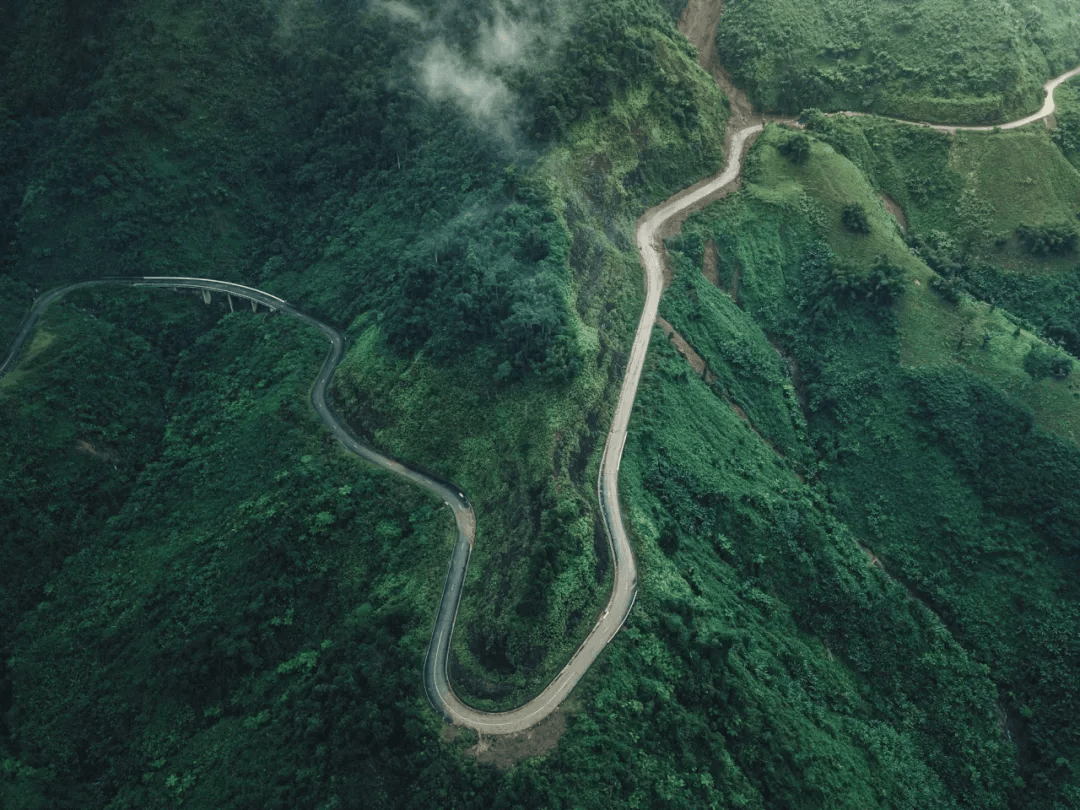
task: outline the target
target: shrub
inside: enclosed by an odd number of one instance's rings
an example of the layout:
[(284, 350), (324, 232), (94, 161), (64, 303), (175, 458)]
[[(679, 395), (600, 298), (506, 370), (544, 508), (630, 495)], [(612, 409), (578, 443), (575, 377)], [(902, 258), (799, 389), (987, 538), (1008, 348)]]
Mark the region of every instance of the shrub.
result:
[(779, 145), (779, 152), (794, 164), (799, 165), (804, 164), (811, 152), (811, 141), (809, 137), (802, 133), (792, 133)]
[(1057, 379), (1065, 379), (1071, 372), (1073, 363), (1072, 359), (1063, 353), (1055, 351), (1045, 346), (1036, 344), (1029, 351), (1024, 358), (1023, 363), (1024, 369), (1035, 382), (1052, 376)]
[(865, 209), (860, 203), (849, 203), (843, 207), (841, 215), (841, 220), (845, 229), (854, 233), (869, 234), (871, 230)]
[(1076, 250), (1079, 235), (1075, 223), (1064, 221), (1056, 223), (1049, 223), (1038, 226), (1030, 226), (1022, 225), (1017, 228), (1016, 233), (1018, 239), (1026, 251), (1032, 255), (1037, 256), (1065, 255)]

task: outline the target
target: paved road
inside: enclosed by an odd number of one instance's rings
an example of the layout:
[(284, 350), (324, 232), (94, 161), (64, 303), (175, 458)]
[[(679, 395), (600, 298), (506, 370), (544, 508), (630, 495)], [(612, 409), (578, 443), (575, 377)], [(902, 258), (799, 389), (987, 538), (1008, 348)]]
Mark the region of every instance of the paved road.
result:
[(39, 296), (25, 317), (6, 357), (0, 363), (0, 378), (12, 368), (46, 308), (72, 291), (108, 285), (175, 289), (188, 288), (232, 295), (243, 298), (303, 321), (322, 332), (330, 340), (330, 350), (312, 388), (311, 402), (319, 417), (340, 442), (357, 455), (437, 495), (453, 510), (458, 532), (424, 665), (424, 686), (432, 705), (451, 721), (490, 734), (509, 733), (534, 725), (556, 708), (620, 626), (633, 600), (636, 575), (624, 531), (621, 544), (616, 550), (616, 594), (594, 630), (561, 674), (537, 699), (516, 710), (505, 714), (481, 712), (465, 705), (454, 694), (447, 681), (447, 663), (450, 643), (475, 533), (475, 514), (468, 499), (457, 486), (383, 455), (356, 437), (334, 412), (326, 397), (330, 382), (344, 354), (345, 338), (335, 328), (301, 311), (284, 300), (260, 290), (225, 281), (185, 277), (134, 277), (101, 279), (64, 285)]
[(434, 706), (452, 719), (457, 719), (444, 707), (441, 695), (451, 694), (446, 683), (446, 662), (449, 644), (475, 532), (475, 516), (467, 497), (454, 485), (410, 467), (375, 450), (356, 437), (338, 418), (328, 402), (327, 392), (334, 373), (344, 354), (345, 339), (335, 328), (301, 311), (282, 299), (260, 290), (225, 281), (185, 277), (127, 277), (99, 279), (65, 285), (46, 292), (37, 299), (25, 317), (7, 355), (0, 364), (0, 378), (12, 368), (43, 313), (53, 303), (76, 290), (108, 285), (177, 289), (188, 288), (227, 294), (252, 301), (305, 322), (322, 332), (330, 342), (330, 350), (313, 386), (311, 396), (312, 405), (326, 426), (353, 453), (437, 495), (452, 509), (457, 524), (458, 534), (425, 664), (425, 687)]
[[(558, 707), (625, 622), (636, 597), (637, 577), (635, 560), (624, 528), (618, 497), (618, 474), (629, 422), (663, 287), (661, 232), (667, 222), (737, 180), (747, 139), (764, 129), (760, 123), (732, 132), (727, 163), (721, 174), (687, 194), (681, 193), (645, 213), (636, 225), (635, 240), (645, 273), (646, 295), (598, 474), (598, 497), (613, 559), (614, 584), (611, 596), (592, 631), (558, 675), (537, 697), (517, 709), (501, 713), (484, 712), (465, 705), (453, 692), (447, 677), (448, 653), (475, 533), (475, 514), (466, 496), (454, 485), (381, 454), (357, 438), (336, 416), (327, 399), (328, 386), (344, 353), (345, 339), (337, 330), (271, 294), (231, 282), (186, 277), (141, 277), (101, 279), (62, 286), (40, 296), (27, 314), (7, 356), (0, 363), (0, 378), (9, 371), (47, 306), (75, 290), (103, 285), (201, 289), (244, 298), (308, 323), (326, 335), (332, 346), (312, 388), (311, 402), (323, 422), (348, 450), (439, 496), (453, 512), (458, 532), (424, 665), (424, 686), (431, 704), (450, 721), (489, 734), (507, 734), (523, 730), (540, 722)], [(1060, 83), (1080, 73), (1080, 66), (1046, 83), (1047, 98), (1040, 112), (1000, 126), (1010, 130), (1047, 117), (1055, 111), (1053, 92)], [(994, 127), (953, 127), (934, 124), (935, 129), (987, 131)]]
[[(1038, 112), (1020, 119), (1000, 125), (1000, 129), (1005, 130), (1018, 128), (1049, 117), (1056, 111), (1054, 92), (1059, 85), (1071, 78), (1080, 74), (1080, 66), (1050, 80), (1044, 84), (1044, 91), (1046, 95), (1043, 106)], [(952, 132), (961, 131), (992, 131), (994, 126), (954, 126), (932, 125), (936, 129)]]
[[(1054, 92), (1059, 85), (1071, 78), (1080, 74), (1080, 66), (1073, 69), (1050, 80), (1044, 84), (1045, 99), (1042, 108), (1036, 113), (1020, 119), (1000, 125), (1000, 129), (1005, 130), (1018, 128), (1049, 117), (1056, 111)], [(995, 126), (964, 126), (930, 125), (934, 129), (947, 132), (968, 131), (992, 131)]]
[[(623, 624), (635, 600), (637, 585), (636, 566), (623, 524), (618, 498), (618, 473), (632, 410), (663, 287), (662, 244), (659, 236), (668, 222), (734, 182), (739, 177), (746, 140), (763, 130), (763, 124), (752, 124), (736, 131), (731, 138), (725, 168), (721, 174), (688, 194), (680, 192), (667, 201), (646, 212), (636, 225), (635, 240), (645, 273), (646, 298), (633, 343), (611, 427), (607, 437), (598, 480), (598, 495), (614, 559), (615, 582), (611, 598), (592, 632), (558, 676), (536, 699), (513, 711), (495, 715), (480, 712), (463, 705), (448, 690), (445, 699), (449, 715), (454, 721), (487, 733), (508, 733), (526, 728), (540, 721), (556, 708)], [(1080, 72), (1079, 67), (1047, 83), (1047, 99), (1040, 113), (1001, 127), (1014, 128), (1046, 117), (1054, 112), (1053, 90), (1063, 81)], [(965, 129), (993, 129), (973, 127)]]
[(638, 223), (636, 239), (646, 273), (646, 301), (637, 330), (598, 474), (598, 497), (613, 559), (614, 583), (612, 593), (594, 628), (559, 674), (537, 697), (516, 709), (502, 713), (483, 712), (466, 705), (454, 693), (447, 678), (449, 649), (475, 533), (475, 515), (467, 498), (457, 487), (389, 458), (358, 439), (337, 417), (327, 401), (328, 386), (344, 353), (345, 339), (336, 329), (291, 306), (288, 302), (257, 289), (218, 280), (177, 277), (151, 277), (104, 279), (68, 285), (45, 293), (35, 302), (0, 370), (1, 377), (13, 363), (46, 307), (73, 290), (110, 283), (138, 287), (192, 288), (242, 297), (306, 322), (325, 334), (332, 346), (312, 388), (311, 402), (324, 424), (352, 452), (437, 495), (452, 509), (458, 530), (424, 666), (424, 687), (433, 706), (452, 722), (488, 734), (508, 734), (531, 727), (554, 712), (622, 626), (636, 598), (638, 572), (623, 523), (617, 492), (618, 473), (629, 421), (663, 285), (657, 232), (669, 218), (736, 178), (744, 142), (760, 125), (737, 134), (726, 171), (712, 182), (676, 202), (669, 202), (647, 212)]
[[(555, 679), (535, 698), (517, 709), (502, 713), (481, 712), (465, 705), (452, 693), (446, 680), (444, 661), (435, 661), (436, 691), (445, 708), (444, 713), (454, 722), (488, 734), (506, 734), (526, 729), (542, 720), (558, 707), (622, 626), (635, 600), (637, 591), (637, 572), (633, 554), (624, 526), (618, 496), (618, 474), (629, 422), (663, 287), (659, 234), (668, 220), (735, 180), (738, 175), (742, 152), (747, 138), (763, 128), (759, 124), (736, 133), (724, 172), (691, 194), (664, 203), (648, 211), (637, 223), (635, 239), (645, 271), (646, 298), (629, 356), (623, 382), (606, 442), (598, 475), (598, 496), (614, 562), (614, 585), (609, 601), (589, 635)], [(442, 643), (432, 646), (443, 652)]]
[[(997, 125), (947, 125), (923, 123), (893, 118), (887, 119), (899, 122), (955, 134), (962, 131), (992, 131), (996, 129), (1005, 130), (1016, 129), (1047, 118), (1055, 113), (1056, 107), (1054, 96), (1055, 89), (1069, 79), (1080, 74), (1080, 66), (1047, 81), (1044, 85), (1045, 98), (1042, 108), (1037, 112), (1017, 120)], [(869, 113), (845, 111), (829, 114), (856, 117), (869, 116), (874, 114)]]

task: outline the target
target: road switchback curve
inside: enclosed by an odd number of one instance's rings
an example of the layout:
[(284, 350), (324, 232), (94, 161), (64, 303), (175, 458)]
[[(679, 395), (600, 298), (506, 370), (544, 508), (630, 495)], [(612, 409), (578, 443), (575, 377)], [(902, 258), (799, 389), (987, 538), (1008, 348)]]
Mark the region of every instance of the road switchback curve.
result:
[[(0, 378), (10, 371), (46, 308), (72, 291), (102, 285), (197, 289), (240, 297), (298, 319), (323, 332), (332, 346), (311, 390), (311, 403), (322, 421), (347, 450), (438, 496), (452, 509), (457, 527), (457, 535), (424, 664), (423, 677), (426, 694), (433, 707), (452, 723), (494, 735), (516, 733), (539, 723), (558, 707), (626, 621), (637, 594), (636, 565), (623, 522), (618, 495), (618, 474), (630, 418), (664, 284), (662, 234), (668, 222), (724, 190), (737, 179), (748, 138), (762, 131), (763, 124), (755, 124), (728, 133), (729, 151), (723, 172), (709, 181), (680, 192), (647, 212), (637, 222), (634, 239), (645, 274), (645, 298), (598, 471), (597, 495), (613, 561), (614, 581), (611, 596), (590, 633), (558, 675), (536, 698), (508, 712), (485, 712), (466, 705), (454, 694), (447, 676), (450, 644), (475, 534), (475, 514), (467, 497), (458, 487), (387, 456), (360, 440), (337, 416), (328, 401), (328, 387), (344, 354), (345, 338), (338, 330), (269, 293), (227, 281), (184, 277), (140, 277), (106, 278), (69, 284), (49, 290), (34, 301), (0, 367)], [(1080, 74), (1080, 66), (1045, 83), (1046, 99), (1040, 112), (1003, 125), (999, 129), (1012, 129), (1047, 118), (1055, 112), (1054, 91), (1064, 80)], [(989, 131), (996, 127), (928, 125), (943, 131)]]

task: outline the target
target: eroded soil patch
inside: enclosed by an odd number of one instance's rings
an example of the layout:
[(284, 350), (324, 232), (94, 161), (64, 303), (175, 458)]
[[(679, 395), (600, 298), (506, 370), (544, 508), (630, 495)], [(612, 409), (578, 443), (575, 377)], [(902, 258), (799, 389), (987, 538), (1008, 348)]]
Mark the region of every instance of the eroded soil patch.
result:
[(665, 333), (678, 352), (687, 360), (698, 376), (704, 378), (708, 382), (712, 382), (717, 378), (708, 369), (705, 361), (693, 348), (674, 328), (669, 322), (658, 316), (655, 321)]
[(492, 764), (501, 770), (507, 770), (523, 760), (545, 754), (556, 746), (566, 728), (566, 716), (563, 709), (559, 708), (539, 724), (528, 729), (508, 735), (486, 736), (481, 734), (476, 745), (466, 749), (465, 753), (483, 764)]
[(720, 285), (719, 280), (718, 249), (715, 241), (710, 239), (705, 242), (703, 255), (702, 274), (713, 286), (719, 288)]
[(880, 193), (879, 196), (888, 212), (896, 219), (902, 230), (906, 232), (908, 225), (906, 217), (902, 207), (898, 204), (890, 197), (884, 193)]

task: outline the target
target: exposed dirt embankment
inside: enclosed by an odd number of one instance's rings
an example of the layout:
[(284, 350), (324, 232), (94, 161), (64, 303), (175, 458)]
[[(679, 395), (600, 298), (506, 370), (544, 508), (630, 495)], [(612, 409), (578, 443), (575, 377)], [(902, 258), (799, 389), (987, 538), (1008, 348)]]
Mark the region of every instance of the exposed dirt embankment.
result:
[[(679, 20), (679, 31), (697, 48), (699, 65), (713, 76), (729, 101), (730, 113), (726, 126), (724, 152), (729, 158), (735, 152), (734, 141), (736, 135), (750, 127), (772, 121), (788, 120), (762, 114), (756, 111), (747, 96), (735, 86), (730, 75), (723, 67), (715, 46), (716, 30), (723, 12), (723, 0), (690, 0)], [(682, 224), (690, 215), (717, 200), (741, 188), (741, 173), (734, 180), (713, 194), (696, 201), (665, 222), (658, 234), (663, 238), (670, 238), (678, 233)], [(669, 203), (690, 195), (715, 178), (707, 178), (673, 196)], [(662, 260), (666, 288), (670, 283), (672, 275), (665, 251)], [(743, 148), (748, 150), (759, 133), (744, 135)]]
[(560, 708), (538, 724), (528, 729), (507, 735), (480, 735), (477, 744), (467, 749), (465, 753), (483, 764), (494, 765), (500, 770), (508, 770), (524, 759), (544, 755), (556, 745), (566, 728), (566, 713)]
[(715, 287), (719, 288), (719, 258), (717, 245), (712, 239), (706, 241), (704, 248), (702, 271), (703, 276)]
[(678, 352), (686, 359), (699, 377), (703, 377), (708, 382), (715, 380), (715, 375), (708, 371), (707, 363), (675, 329), (671, 323), (660, 317), (656, 317), (656, 322), (665, 333)]
[(760, 113), (755, 111), (746, 94), (736, 87), (729, 72), (723, 67), (721, 57), (715, 46), (717, 28), (723, 13), (723, 0), (690, 0), (681, 16), (678, 27), (680, 32), (697, 48), (699, 65), (712, 75), (730, 101), (732, 118), (728, 128), (741, 129), (754, 124), (764, 123), (765, 117)]
[(908, 225), (905, 213), (902, 207), (886, 194), (882, 192), (879, 196), (888, 212), (896, 219), (902, 230), (906, 232)]

